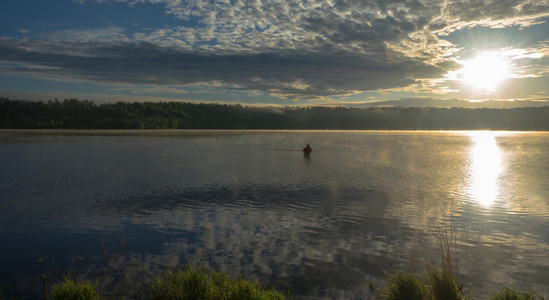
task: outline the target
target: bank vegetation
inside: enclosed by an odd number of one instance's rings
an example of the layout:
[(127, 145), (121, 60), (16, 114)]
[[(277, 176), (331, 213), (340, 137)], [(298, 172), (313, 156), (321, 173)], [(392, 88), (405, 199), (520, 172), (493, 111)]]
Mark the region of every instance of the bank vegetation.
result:
[(314, 106), (310, 107), (287, 106), (283, 107), (266, 107), (205, 103), (173, 102), (120, 102), (97, 105), (92, 101), (72, 99), (33, 102), (2, 97), (0, 101), (0, 128), (9, 129), (278, 129), (301, 130), (315, 129), (326, 130), (524, 130), (549, 130), (549, 106), (505, 109), (472, 108), (389, 107), (359, 108)]

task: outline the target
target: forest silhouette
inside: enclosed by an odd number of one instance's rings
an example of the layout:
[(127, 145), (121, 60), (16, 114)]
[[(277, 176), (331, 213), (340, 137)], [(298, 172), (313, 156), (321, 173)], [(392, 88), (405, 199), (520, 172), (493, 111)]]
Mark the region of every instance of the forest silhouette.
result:
[(7, 129), (243, 129), (334, 130), (529, 130), (549, 130), (549, 106), (501, 109), (502, 108), (474, 108), (392, 107), (357, 108), (312, 106), (308, 107), (289, 106), (279, 107), (244, 106), (237, 104), (196, 103), (184, 102), (119, 102), (98, 105), (91, 101), (74, 99), (39, 101), (11, 100), (5, 97), (0, 97), (0, 128)]

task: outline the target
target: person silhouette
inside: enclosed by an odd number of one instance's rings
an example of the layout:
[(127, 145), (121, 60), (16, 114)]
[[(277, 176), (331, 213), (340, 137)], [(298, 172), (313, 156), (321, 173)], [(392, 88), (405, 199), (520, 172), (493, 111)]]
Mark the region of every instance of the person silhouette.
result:
[(310, 155), (312, 151), (312, 149), (308, 143), (304, 149), (303, 147), (303, 152), (305, 157), (310, 157)]

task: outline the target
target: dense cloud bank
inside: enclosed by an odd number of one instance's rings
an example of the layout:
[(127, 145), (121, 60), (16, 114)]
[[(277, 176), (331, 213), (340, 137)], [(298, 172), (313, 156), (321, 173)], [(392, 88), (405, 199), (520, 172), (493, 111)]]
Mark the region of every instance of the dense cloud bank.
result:
[[(442, 71), (438, 67), (418, 61), (381, 61), (370, 55), (355, 53), (340, 49), (331, 49), (314, 53), (289, 50), (275, 52), (242, 54), (238, 53), (222, 54), (202, 53), (163, 47), (159, 45), (147, 42), (134, 43), (126, 42), (113, 44), (78, 42), (57, 42), (53, 43), (0, 40), (0, 55), (3, 59), (11, 61), (24, 61), (31, 65), (17, 71), (24, 73), (46, 73), (57, 76), (72, 77), (100, 82), (175, 86), (216, 82), (220, 85), (225, 85), (229, 89), (261, 91), (276, 94), (283, 94), (291, 98), (302, 97), (306, 99), (344, 94), (354, 91), (384, 89), (406, 86), (417, 82), (411, 78), (430, 76), (440, 76)], [(33, 48), (50, 48), (50, 52), (34, 51)]]
[(61, 101), (38, 102), (16, 101), (0, 98), (0, 128), (73, 129), (299, 129), (384, 130), (475, 130), (479, 129), (502, 130), (549, 130), (549, 106), (533, 108), (492, 109), (442, 108), (415, 108), (393, 107), (370, 108), (316, 107), (285, 107), (281, 108), (263, 107), (246, 107), (239, 105), (203, 104), (175, 102), (145, 103), (123, 103), (96, 105), (92, 102), (73, 99)]

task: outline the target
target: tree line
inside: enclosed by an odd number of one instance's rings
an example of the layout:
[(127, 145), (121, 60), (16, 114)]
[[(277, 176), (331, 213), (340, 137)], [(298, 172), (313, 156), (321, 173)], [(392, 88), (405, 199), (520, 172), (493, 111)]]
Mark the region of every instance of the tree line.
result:
[(224, 104), (177, 102), (120, 102), (97, 105), (93, 101), (73, 99), (38, 101), (11, 100), (5, 97), (0, 97), (0, 128), (9, 129), (293, 129), (297, 130), (312, 129), (341, 130), (530, 130), (549, 130), (549, 106), (503, 109), (475, 108), (389, 107), (361, 108), (331, 107), (299, 107), (295, 106), (273, 107), (243, 106), (239, 104)]

